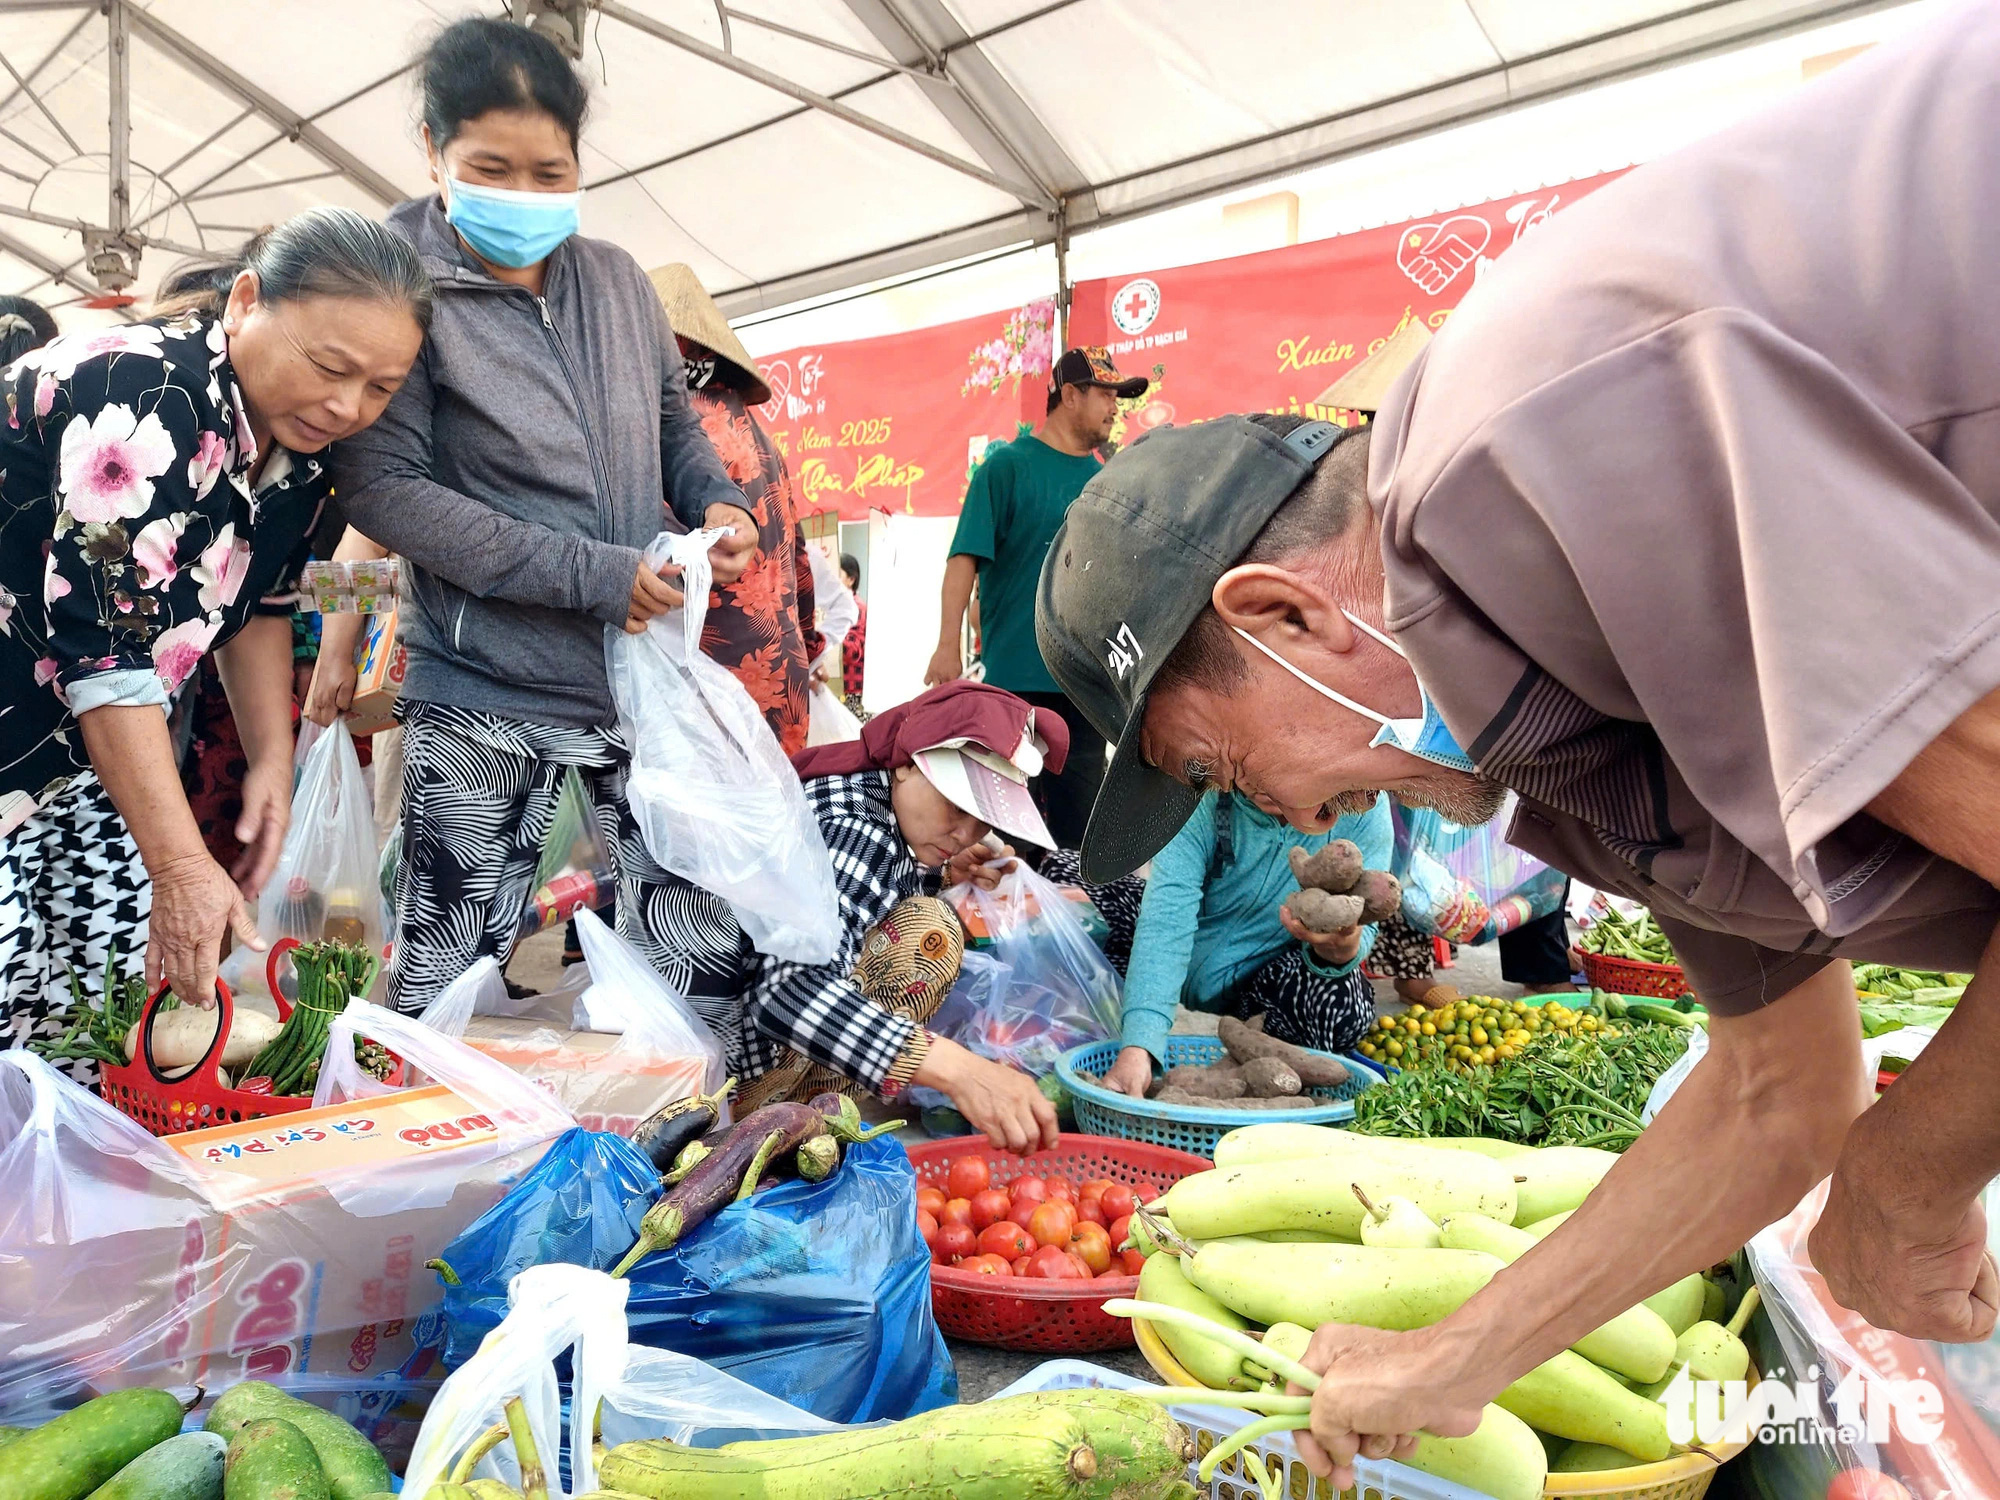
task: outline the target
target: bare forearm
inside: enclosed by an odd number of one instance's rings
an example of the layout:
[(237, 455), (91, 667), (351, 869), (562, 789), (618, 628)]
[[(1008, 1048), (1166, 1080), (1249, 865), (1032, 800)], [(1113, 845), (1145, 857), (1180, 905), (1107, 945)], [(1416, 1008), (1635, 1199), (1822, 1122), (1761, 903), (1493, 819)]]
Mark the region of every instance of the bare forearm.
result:
[(2000, 1044), (2000, 931), (1988, 943), (1975, 976), (1935, 1040), (1855, 1126), (1842, 1157), (1865, 1152), (1870, 1158), (1869, 1180), (1874, 1191), (1889, 1196), (1888, 1211), (1919, 1217), (1944, 1207), (1964, 1205), (2000, 1173), (2000, 1111), (1967, 1102), (1989, 1099), (1993, 1093), (1991, 1060)]
[(939, 644), (957, 646), (961, 639), (965, 618), (977, 576), (977, 560), (970, 555), (960, 554), (949, 559), (943, 583)]
[(1489, 1396), (1627, 1308), (1689, 1273), (1723, 1261), (1763, 1227), (1785, 1213), (1832, 1168), (1847, 1130), (1866, 1103), (1849, 967), (1836, 963), (1772, 1006), (1745, 1017), (1715, 1019), (1713, 1048), (1583, 1206), (1557, 1232), (1506, 1271), (1436, 1331), (1439, 1357), (1464, 1372), (1477, 1371)]
[(352, 525), (345, 528), (342, 538), (333, 555), (333, 561), (381, 561), (391, 556), (388, 548), (374, 541)]
[(271, 758), (289, 762), (292, 754), (291, 714), (292, 702), (292, 627), (287, 616), (258, 616), (251, 619), (238, 635), (217, 652), (217, 666), (248, 762), (253, 765)]
[(166, 715), (156, 706), (108, 706), (85, 712), (78, 721), (94, 770), (130, 831), (147, 869), (156, 879), (169, 865), (191, 858), (207, 859), (207, 852), (175, 767)]

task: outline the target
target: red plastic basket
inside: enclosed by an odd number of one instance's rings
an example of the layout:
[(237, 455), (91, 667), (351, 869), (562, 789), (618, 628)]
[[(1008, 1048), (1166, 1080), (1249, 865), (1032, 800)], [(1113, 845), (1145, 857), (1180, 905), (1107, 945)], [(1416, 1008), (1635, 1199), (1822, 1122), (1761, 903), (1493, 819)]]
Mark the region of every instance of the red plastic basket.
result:
[(1583, 971), (1593, 988), (1619, 994), (1674, 1000), (1691, 993), (1684, 970), (1676, 965), (1664, 965), (1587, 952), (1581, 952)]
[[(1105, 1278), (1088, 1282), (996, 1277), (935, 1265), (931, 1266), (933, 1311), (940, 1329), (950, 1337), (1011, 1350), (1051, 1353), (1085, 1353), (1134, 1345), (1130, 1322), (1103, 1312), (1104, 1300), (1137, 1295), (1137, 1277)], [(996, 1187), (1026, 1175), (1060, 1175), (1079, 1182), (1101, 1177), (1130, 1184), (1145, 1182), (1163, 1191), (1185, 1176), (1212, 1168), (1212, 1162), (1191, 1154), (1141, 1142), (1065, 1133), (1054, 1150), (1019, 1156), (994, 1150), (982, 1135), (910, 1144), (907, 1149), (920, 1186), (943, 1187), (950, 1162), (974, 1154), (986, 1160)]]
[[(161, 1136), (302, 1110), (311, 1106), (311, 1096), (274, 1096), (224, 1087), (219, 1076), (219, 1059), (233, 1023), (233, 999), (227, 984), (218, 979), (216, 986), (220, 1014), (216, 1035), (207, 1052), (189, 1073), (170, 1080), (152, 1056), (152, 1027), (159, 1001), (168, 988), (164, 983), (153, 993), (136, 1025), (142, 1040), (138, 1054), (130, 1065), (101, 1067), (100, 1093), (107, 1102)], [(293, 1008), (281, 993), (274, 993), (281, 1023)]]

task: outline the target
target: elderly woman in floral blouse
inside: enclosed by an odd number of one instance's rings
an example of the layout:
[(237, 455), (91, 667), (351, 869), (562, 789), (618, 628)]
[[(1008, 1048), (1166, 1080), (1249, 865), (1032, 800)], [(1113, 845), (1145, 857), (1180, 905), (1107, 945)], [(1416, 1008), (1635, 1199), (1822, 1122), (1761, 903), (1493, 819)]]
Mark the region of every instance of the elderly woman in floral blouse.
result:
[[(16, 1043), (51, 1030), (69, 968), (96, 975), (114, 950), (121, 970), (169, 982), (183, 1000), (209, 1005), (224, 929), (258, 945), (244, 897), (255, 893), (275, 862), (290, 818), (292, 659), (289, 592), (331, 481), (316, 453), (373, 422), (404, 379), (421, 345), (430, 310), (430, 281), (407, 242), (347, 209), (316, 209), (252, 241), (236, 261), (183, 274), (153, 322), (59, 339), (19, 360), (4, 376), (7, 423), (0, 437), (0, 956), (0, 1032)], [(208, 855), (176, 772), (164, 710), (204, 655), (215, 650), (248, 757), (239, 834), (246, 853), (230, 873)]]

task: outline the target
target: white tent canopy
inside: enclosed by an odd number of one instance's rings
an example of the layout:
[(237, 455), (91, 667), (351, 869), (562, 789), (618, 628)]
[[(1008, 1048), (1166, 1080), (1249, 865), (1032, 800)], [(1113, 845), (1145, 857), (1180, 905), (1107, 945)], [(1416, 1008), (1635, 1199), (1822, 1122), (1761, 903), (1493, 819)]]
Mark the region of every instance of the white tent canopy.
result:
[[(517, 17), (579, 27), (595, 100), (583, 147), (586, 231), (624, 244), (644, 265), (688, 261), (735, 315), (1006, 247), (1045, 243), (1487, 114), (1887, 6), (1885, 0), (995, 0), (510, 0)], [(507, 14), (508, 4), (436, 0), (0, 0), (0, 200), (0, 288), (91, 299), (128, 284), (142, 296), (182, 254), (223, 248), (305, 206), (336, 201), (373, 213), (426, 189), (408, 62), (439, 24), (468, 13)]]

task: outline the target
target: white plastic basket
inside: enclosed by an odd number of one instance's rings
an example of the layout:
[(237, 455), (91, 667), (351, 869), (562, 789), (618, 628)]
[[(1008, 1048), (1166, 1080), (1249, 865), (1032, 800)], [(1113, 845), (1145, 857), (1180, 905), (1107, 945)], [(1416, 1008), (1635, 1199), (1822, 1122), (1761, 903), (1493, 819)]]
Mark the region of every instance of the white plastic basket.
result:
[[(1394, 1461), (1357, 1461), (1357, 1486), (1347, 1493), (1357, 1500), (1489, 1500), (1481, 1491), (1424, 1474)], [(1002, 1396), (1078, 1388), (1143, 1389), (1150, 1383), (1081, 1361), (1064, 1359), (1043, 1363), (998, 1394)], [(1306, 1468), (1288, 1434), (1278, 1432), (1248, 1446), (1280, 1480), (1288, 1500), (1337, 1500), (1330, 1482), (1317, 1477)], [(1231, 1409), (1177, 1404), (1170, 1407), (1173, 1416), (1193, 1432), (1200, 1455), (1205, 1456), (1221, 1439), (1257, 1418), (1255, 1414)], [(1259, 1488), (1244, 1473), (1237, 1455), (1220, 1464), (1210, 1485), (1202, 1487), (1191, 1464), (1188, 1477), (1202, 1495), (1217, 1500), (1260, 1500)]]

